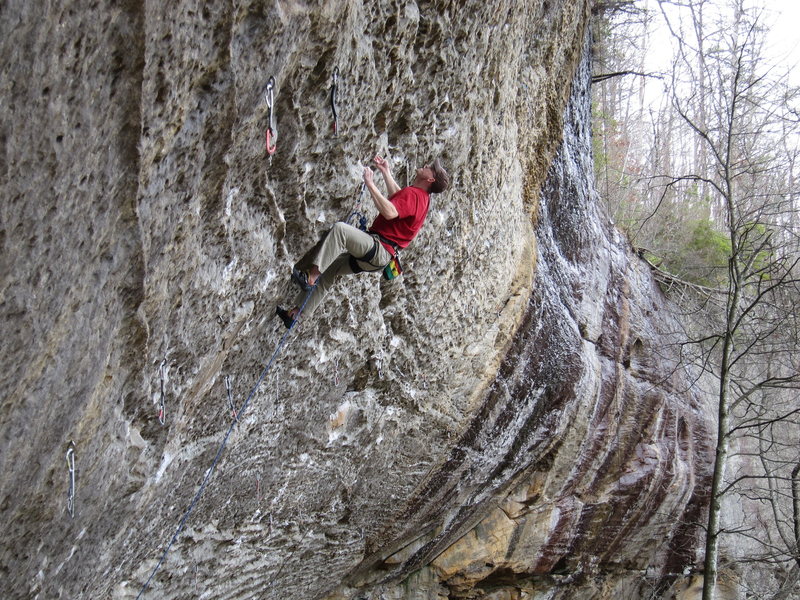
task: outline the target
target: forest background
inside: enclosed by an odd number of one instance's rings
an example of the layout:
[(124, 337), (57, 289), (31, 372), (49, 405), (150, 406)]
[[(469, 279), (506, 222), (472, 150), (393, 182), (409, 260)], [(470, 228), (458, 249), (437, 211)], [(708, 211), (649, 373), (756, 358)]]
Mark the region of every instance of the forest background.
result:
[(800, 39), (796, 31), (795, 5), (759, 0), (610, 0), (595, 3), (593, 98), (594, 155), (597, 187), (611, 218), (642, 257), (649, 261), (662, 288), (673, 299), (686, 329), (681, 333), (683, 362), (704, 375), (696, 381), (715, 403), (718, 422), (712, 489), (709, 499), (704, 552), (698, 554), (695, 572), (706, 600), (717, 597), (723, 587), (736, 590), (738, 597), (779, 599), (800, 597), (800, 342), (797, 305), (800, 300), (800, 230), (797, 177), (800, 142), (800, 93), (794, 65)]

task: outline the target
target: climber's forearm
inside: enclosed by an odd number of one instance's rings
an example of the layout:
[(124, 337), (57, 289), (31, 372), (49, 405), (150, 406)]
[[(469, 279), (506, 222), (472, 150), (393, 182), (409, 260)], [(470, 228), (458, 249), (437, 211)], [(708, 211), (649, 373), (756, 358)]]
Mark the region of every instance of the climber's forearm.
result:
[(385, 219), (390, 220), (394, 219), (398, 217), (398, 212), (395, 206), (384, 196), (380, 192), (372, 181), (368, 181), (367, 184), (367, 188), (378, 211)]
[(389, 196), (391, 196), (400, 190), (399, 186), (394, 179), (390, 171), (387, 169), (381, 171), (387, 190)]

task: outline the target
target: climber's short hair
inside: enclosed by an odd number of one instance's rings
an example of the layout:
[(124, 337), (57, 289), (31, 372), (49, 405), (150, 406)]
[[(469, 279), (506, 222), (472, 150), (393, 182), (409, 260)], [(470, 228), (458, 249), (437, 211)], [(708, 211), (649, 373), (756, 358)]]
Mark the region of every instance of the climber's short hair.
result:
[(430, 164), (435, 177), (435, 181), (431, 185), (429, 189), (429, 193), (440, 193), (445, 191), (449, 187), (450, 181), (449, 175), (442, 165), (441, 160), (437, 158)]

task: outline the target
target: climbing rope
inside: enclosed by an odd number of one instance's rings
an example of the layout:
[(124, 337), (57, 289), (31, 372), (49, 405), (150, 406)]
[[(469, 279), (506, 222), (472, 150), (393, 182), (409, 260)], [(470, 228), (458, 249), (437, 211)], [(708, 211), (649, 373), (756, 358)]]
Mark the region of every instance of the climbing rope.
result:
[(336, 105), (338, 92), (338, 84), (339, 70), (337, 66), (333, 72), (330, 99), (330, 103), (333, 119), (333, 130), (334, 136), (338, 136), (338, 122), (337, 109)]
[[(150, 575), (137, 596), (137, 600), (142, 597), (148, 588), (153, 578), (163, 563), (168, 553), (182, 531), (192, 511), (199, 500), (219, 461), (230, 436), (239, 419), (232, 421), (220, 445), (213, 461), (206, 473), (197, 492), (181, 520), (175, 532)], [(282, 336), (271, 357), (238, 412), (237, 416), (241, 416), (245, 411), (251, 400), (270, 370), (299, 319), (311, 295), (316, 287), (316, 283), (308, 292), (294, 320), (291, 325)]]
[(75, 452), (74, 454), (75, 445), (73, 441), (70, 441), (70, 446), (67, 451), (66, 455), (66, 459), (69, 475), (69, 482), (67, 500), (67, 510), (71, 518), (74, 518), (75, 504)]
[(264, 91), (265, 99), (268, 110), (268, 127), (266, 131), (266, 151), (271, 160), (272, 155), (275, 153), (277, 145), (276, 141), (277, 137), (277, 132), (274, 123), (274, 113), (273, 109), (274, 103), (274, 92), (275, 80), (273, 76), (270, 76)]
[[(362, 182), (360, 185), (360, 189), (355, 203), (353, 209), (345, 220), (344, 222), (351, 225), (356, 226), (362, 231), (366, 231), (367, 227), (367, 218), (364, 212), (364, 201), (366, 190), (366, 184)], [(355, 218), (351, 224), (351, 220), (355, 217)]]

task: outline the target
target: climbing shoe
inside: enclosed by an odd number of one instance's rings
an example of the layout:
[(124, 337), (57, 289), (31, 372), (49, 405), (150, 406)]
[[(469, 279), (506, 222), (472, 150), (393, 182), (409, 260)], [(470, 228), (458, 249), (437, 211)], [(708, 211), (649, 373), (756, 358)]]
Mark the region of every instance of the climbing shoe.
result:
[(308, 274), (293, 267), (291, 278), (304, 292), (309, 292), (312, 288), (308, 281)]
[(284, 324), (287, 329), (291, 328), (295, 321), (290, 315), (288, 311), (279, 306), (276, 309), (276, 313), (280, 318)]

